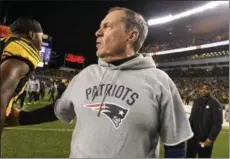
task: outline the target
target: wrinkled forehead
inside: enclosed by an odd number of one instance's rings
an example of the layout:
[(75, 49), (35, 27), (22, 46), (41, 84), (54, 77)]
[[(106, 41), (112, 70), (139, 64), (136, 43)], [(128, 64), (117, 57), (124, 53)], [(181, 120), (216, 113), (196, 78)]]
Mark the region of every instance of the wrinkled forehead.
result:
[(126, 17), (126, 15), (124, 11), (120, 10), (117, 10), (113, 11), (107, 14), (103, 20), (102, 19), (101, 25), (108, 24), (116, 24), (123, 23), (123, 21)]

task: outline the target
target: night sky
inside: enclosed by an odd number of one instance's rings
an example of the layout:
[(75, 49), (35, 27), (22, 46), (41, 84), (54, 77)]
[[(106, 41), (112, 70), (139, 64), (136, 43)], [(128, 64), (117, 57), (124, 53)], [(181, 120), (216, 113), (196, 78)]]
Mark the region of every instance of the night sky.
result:
[[(86, 57), (86, 66), (93, 63), (97, 62), (96, 54), (95, 33), (99, 26), (101, 21), (106, 14), (109, 8), (117, 6), (130, 8), (142, 14), (147, 21), (150, 18), (167, 15), (170, 13), (177, 13), (206, 2), (202, 1), (198, 2), (194, 1), (187, 2), (181, 1), (159, 1), (159, 2), (151, 0), (115, 1), (108, 1), (83, 1), (47, 2), (43, 1), (37, 2), (13, 2), (11, 1), (7, 2), (3, 2), (1, 6), (3, 8), (4, 14), (7, 18), (7, 25), (11, 24), (15, 19), (21, 16), (29, 16), (34, 18), (40, 22), (43, 27), (44, 33), (53, 36), (53, 50), (57, 52), (60, 55), (57, 61), (59, 65), (63, 65), (64, 53), (71, 53), (79, 55), (82, 55)], [(148, 39), (148, 41), (153, 39), (159, 35), (151, 33), (152, 28), (150, 28)]]

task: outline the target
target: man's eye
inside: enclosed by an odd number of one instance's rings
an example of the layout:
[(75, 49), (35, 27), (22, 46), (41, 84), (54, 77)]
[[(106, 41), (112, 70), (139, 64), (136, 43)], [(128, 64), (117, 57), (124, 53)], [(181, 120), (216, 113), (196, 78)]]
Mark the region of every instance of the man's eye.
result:
[(112, 27), (108, 24), (106, 24), (105, 23), (104, 28)]

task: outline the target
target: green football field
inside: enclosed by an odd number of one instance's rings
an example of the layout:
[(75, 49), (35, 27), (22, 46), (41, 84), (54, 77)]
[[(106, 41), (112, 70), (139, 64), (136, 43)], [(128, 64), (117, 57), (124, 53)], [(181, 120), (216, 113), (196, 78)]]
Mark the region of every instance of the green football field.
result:
[[(23, 126), (7, 128), (4, 131), (2, 142), (2, 151), (3, 157), (12, 158), (54, 158), (68, 158), (69, 154), (72, 131), (74, 127), (74, 123), (69, 125), (59, 121), (53, 122), (32, 126)], [(212, 157), (215, 158), (229, 158), (229, 152), (228, 154), (229, 147), (229, 143), (228, 145), (229, 139), (228, 130), (223, 129), (218, 137), (216, 143), (215, 141), (214, 149)], [(45, 100), (39, 103), (41, 104), (31, 105), (26, 105), (24, 109), (32, 110), (43, 106), (48, 103)], [(161, 148), (161, 157), (163, 157), (163, 148)]]

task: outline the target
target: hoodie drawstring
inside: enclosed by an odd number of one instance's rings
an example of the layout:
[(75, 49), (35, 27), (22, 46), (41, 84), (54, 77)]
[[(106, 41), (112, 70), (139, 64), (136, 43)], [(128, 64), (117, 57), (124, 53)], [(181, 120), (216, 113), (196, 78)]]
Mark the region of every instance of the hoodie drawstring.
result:
[(98, 93), (100, 85), (101, 85), (104, 78), (107, 72), (108, 68), (106, 68), (105, 72), (104, 72), (98, 87), (96, 89), (95, 93), (93, 95), (92, 102), (95, 98), (97, 93)]
[(107, 96), (108, 92), (112, 87), (114, 84), (116, 80), (119, 75), (120, 71), (120, 70), (119, 68), (115, 75), (111, 84), (110, 88), (107, 89), (104, 95), (101, 103), (100, 106), (97, 116), (99, 117), (101, 113), (102, 109), (102, 106)]

